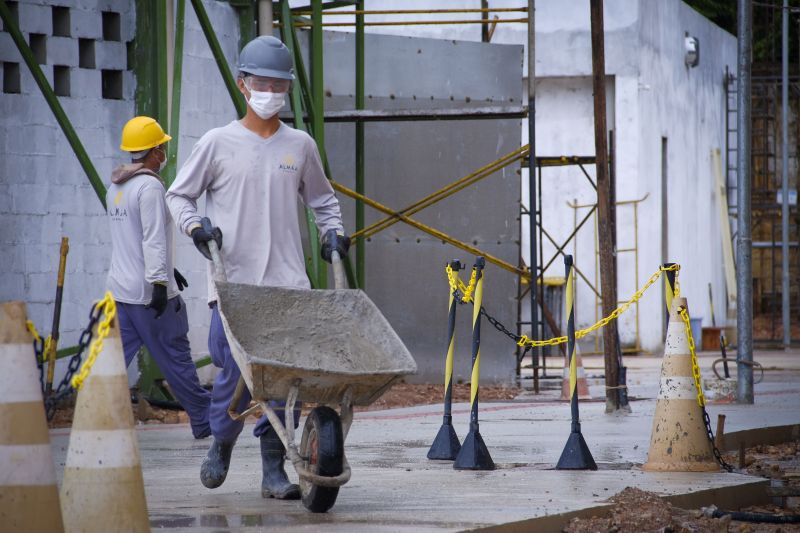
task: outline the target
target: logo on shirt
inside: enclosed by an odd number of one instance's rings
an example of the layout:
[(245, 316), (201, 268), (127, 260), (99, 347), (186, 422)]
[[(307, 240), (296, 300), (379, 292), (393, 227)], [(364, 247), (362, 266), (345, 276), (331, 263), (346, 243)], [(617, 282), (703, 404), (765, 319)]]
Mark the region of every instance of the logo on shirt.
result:
[(108, 214), (113, 220), (118, 221), (122, 220), (128, 216), (127, 211), (124, 207), (120, 209), (119, 204), (121, 203), (123, 196), (123, 191), (118, 191), (113, 200), (114, 206), (108, 208)]
[(284, 156), (279, 165), (279, 169), (292, 172), (296, 172), (299, 170), (295, 164), (295, 160), (293, 155), (288, 154)]

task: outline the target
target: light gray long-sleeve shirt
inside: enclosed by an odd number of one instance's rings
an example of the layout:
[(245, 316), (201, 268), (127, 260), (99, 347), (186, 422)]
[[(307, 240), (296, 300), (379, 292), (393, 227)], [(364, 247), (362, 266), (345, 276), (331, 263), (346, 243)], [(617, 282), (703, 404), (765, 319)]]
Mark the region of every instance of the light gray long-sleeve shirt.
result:
[(159, 178), (142, 172), (141, 165), (123, 165), (115, 170), (106, 198), (112, 245), (111, 263), (107, 279), (107, 287), (117, 301), (132, 304), (148, 304), (151, 300), (153, 283), (167, 284), (169, 299), (178, 296), (178, 290), (174, 278), (172, 248), (173, 232), (172, 221), (165, 199), (165, 190)]
[[(317, 226), (322, 234), (331, 229), (343, 231), (339, 203), (324, 172), (315, 142), (308, 134), (281, 124), (276, 132), (266, 139), (245, 127), (237, 120), (227, 125), (209, 131), (198, 141), (167, 192), (167, 203), (179, 228), (188, 235), (201, 219), (197, 211), (197, 199), (206, 192), (206, 215), (221, 229), (223, 237), (221, 253), (228, 281), (255, 285), (300, 288), (311, 288), (305, 270), (299, 223), (298, 198), (314, 212)], [(211, 266), (209, 262), (209, 302), (216, 299), (211, 278)]]

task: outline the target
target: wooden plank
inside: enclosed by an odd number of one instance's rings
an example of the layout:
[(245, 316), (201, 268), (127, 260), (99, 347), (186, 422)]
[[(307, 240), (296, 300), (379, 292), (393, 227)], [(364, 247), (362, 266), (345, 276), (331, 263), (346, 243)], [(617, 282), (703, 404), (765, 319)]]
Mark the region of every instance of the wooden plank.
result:
[(720, 149), (713, 149), (711, 155), (716, 187), (717, 197), (718, 211), (720, 219), (720, 231), (722, 241), (724, 269), (727, 293), (727, 309), (729, 314), (736, 309), (736, 301), (737, 297), (735, 265), (728, 212), (727, 188), (723, 178), (720, 154)]

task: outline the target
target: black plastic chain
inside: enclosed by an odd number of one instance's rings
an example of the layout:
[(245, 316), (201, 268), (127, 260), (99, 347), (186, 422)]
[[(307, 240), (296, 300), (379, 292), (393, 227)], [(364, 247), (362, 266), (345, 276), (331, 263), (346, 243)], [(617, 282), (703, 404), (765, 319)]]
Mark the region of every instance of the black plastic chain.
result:
[(32, 342), (35, 354), (37, 365), (39, 372), (39, 380), (41, 387), (43, 393), (45, 389), (44, 370), (44, 340), (40, 336), (37, 340), (36, 337)]
[[(495, 318), (487, 312), (484, 306), (481, 306), (480, 310), (480, 314), (485, 317), (488, 322), (498, 331), (509, 338), (514, 341), (516, 345), (522, 337), (515, 334)], [(457, 290), (453, 292), (453, 296), (458, 303), (465, 304), (462, 299), (463, 295)]]
[(722, 468), (729, 472), (733, 472), (733, 466), (727, 463), (723, 458), (721, 452), (716, 445), (714, 435), (712, 429), (710, 418), (706, 410), (705, 406), (702, 407), (702, 412), (706, 430), (708, 438), (712, 447), (712, 450), (715, 458)]
[(78, 350), (71, 358), (69, 362), (67, 371), (55, 391), (48, 397), (44, 401), (47, 420), (50, 421), (54, 417), (58, 405), (62, 400), (73, 392), (70, 382), (74, 374), (80, 369), (82, 358), (84, 352), (91, 342), (93, 329), (99, 320), (102, 313), (102, 308), (94, 304), (91, 311), (89, 323), (85, 329), (81, 333), (78, 344)]

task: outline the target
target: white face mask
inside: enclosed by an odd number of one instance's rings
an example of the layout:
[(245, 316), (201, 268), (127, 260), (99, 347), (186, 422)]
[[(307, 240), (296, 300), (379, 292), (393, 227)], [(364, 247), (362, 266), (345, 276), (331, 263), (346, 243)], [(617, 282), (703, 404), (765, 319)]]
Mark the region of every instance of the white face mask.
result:
[(248, 104), (259, 117), (263, 119), (268, 119), (277, 114), (284, 105), (286, 93), (282, 93), (255, 91), (250, 91), (250, 97)]

